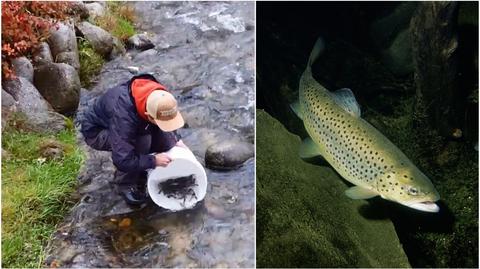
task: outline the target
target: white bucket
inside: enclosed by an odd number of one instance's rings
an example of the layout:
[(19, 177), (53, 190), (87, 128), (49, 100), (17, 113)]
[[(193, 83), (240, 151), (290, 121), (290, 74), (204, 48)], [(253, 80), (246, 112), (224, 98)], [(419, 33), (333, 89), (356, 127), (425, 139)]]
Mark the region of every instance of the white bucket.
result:
[[(165, 154), (168, 154), (172, 160), (166, 167), (161, 167), (159, 166), (154, 169), (148, 171), (148, 179), (147, 186), (148, 192), (152, 200), (159, 206), (173, 211), (177, 211), (187, 209), (194, 207), (196, 203), (204, 199), (207, 188), (207, 180), (206, 173), (202, 165), (197, 160), (191, 151), (182, 147), (175, 146)], [(169, 198), (162, 193), (161, 194), (158, 184), (169, 179), (188, 176), (194, 174), (196, 181), (196, 185), (192, 187), (193, 191), (195, 192), (195, 196), (187, 198), (185, 201), (182, 199)]]

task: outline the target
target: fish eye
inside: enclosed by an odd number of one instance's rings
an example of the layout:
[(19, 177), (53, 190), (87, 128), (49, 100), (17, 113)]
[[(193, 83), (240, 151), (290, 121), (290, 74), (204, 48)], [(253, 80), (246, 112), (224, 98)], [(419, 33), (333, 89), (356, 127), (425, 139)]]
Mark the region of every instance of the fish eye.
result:
[(418, 195), (418, 190), (414, 187), (409, 187), (408, 189), (408, 193), (411, 195)]

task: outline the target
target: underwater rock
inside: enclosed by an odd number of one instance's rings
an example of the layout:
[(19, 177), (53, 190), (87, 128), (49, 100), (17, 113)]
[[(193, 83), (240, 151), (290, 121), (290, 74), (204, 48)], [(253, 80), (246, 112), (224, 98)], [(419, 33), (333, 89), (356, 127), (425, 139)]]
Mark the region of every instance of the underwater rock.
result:
[(383, 49), (389, 47), (400, 33), (401, 32), (409, 28), (410, 19), (411, 19), (417, 7), (418, 3), (414, 2), (403, 2), (398, 5), (391, 13), (386, 16), (379, 19), (372, 23), (370, 33), (372, 40), (379, 48)]
[(458, 24), (461, 25), (470, 25), (479, 27), (478, 26), (478, 2), (466, 2), (468, 1), (459, 3), (458, 20)]
[[(262, 110), (257, 110), (257, 178), (257, 266), (262, 267), (410, 267), (409, 263), (396, 234), (394, 226), (389, 219), (382, 217), (384, 213), (363, 200), (352, 200), (343, 195), (347, 187), (331, 167), (312, 165), (301, 160), (297, 153), (301, 140), (296, 136), (291, 134), (276, 120)], [(367, 209), (372, 212), (368, 217), (361, 214)]]
[(213, 169), (222, 170), (230, 170), (238, 168), (242, 164), (247, 160), (253, 156), (254, 152), (253, 145), (249, 143), (231, 140), (214, 144), (208, 147), (205, 154), (205, 160), (206, 166)]
[(371, 27), (370, 33), (372, 40), (378, 48), (382, 49), (382, 60), (387, 67), (391, 71), (396, 75), (403, 76), (413, 72), (413, 64), (411, 42), (409, 27), (409, 22), (418, 4), (414, 2), (406, 2), (400, 4), (388, 15), (374, 22)]
[(456, 164), (460, 158), (459, 157), (460, 154), (462, 149), (460, 143), (456, 141), (449, 141), (440, 152), (437, 157), (436, 159), (436, 163), (440, 166), (451, 166)]
[(393, 41), (389, 48), (382, 52), (382, 60), (389, 70), (396, 75), (403, 76), (412, 73), (414, 68), (413, 63), (411, 41), (411, 36), (408, 28), (398, 34)]

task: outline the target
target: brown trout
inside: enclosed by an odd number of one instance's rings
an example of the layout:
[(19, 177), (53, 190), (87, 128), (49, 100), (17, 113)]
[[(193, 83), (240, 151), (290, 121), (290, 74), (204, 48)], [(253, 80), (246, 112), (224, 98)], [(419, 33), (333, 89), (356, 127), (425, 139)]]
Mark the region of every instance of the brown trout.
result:
[(303, 121), (310, 138), (304, 140), (300, 149), (300, 155), (303, 159), (320, 155), (346, 180), (356, 185), (345, 191), (346, 195), (353, 199), (367, 199), (379, 195), (383, 198), (418, 210), (430, 212), (439, 212), (439, 207), (434, 203), (439, 200), (439, 195), (432, 183), (408, 158), (405, 154), (375, 128), (361, 117), (360, 107), (350, 89), (342, 89), (331, 92), (318, 83), (312, 76), (311, 66), (324, 48), (323, 40), (319, 39), (316, 43), (310, 55), (306, 68), (299, 82), (299, 101), (292, 104), (292, 108)]

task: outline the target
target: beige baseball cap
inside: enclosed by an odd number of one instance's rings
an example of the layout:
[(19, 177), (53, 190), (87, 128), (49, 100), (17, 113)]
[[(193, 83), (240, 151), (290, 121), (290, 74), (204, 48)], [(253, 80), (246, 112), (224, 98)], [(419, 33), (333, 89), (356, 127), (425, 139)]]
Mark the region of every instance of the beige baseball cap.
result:
[(174, 96), (168, 92), (163, 90), (155, 90), (147, 97), (146, 108), (147, 114), (151, 116), (162, 131), (168, 132), (176, 130), (184, 126), (184, 120), (177, 108), (177, 102)]

